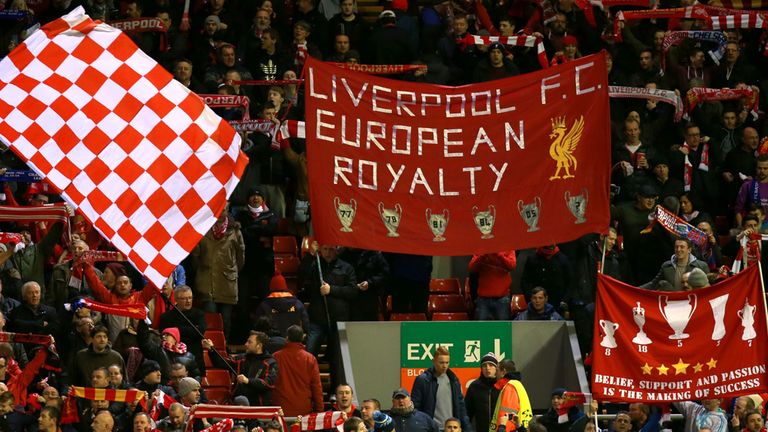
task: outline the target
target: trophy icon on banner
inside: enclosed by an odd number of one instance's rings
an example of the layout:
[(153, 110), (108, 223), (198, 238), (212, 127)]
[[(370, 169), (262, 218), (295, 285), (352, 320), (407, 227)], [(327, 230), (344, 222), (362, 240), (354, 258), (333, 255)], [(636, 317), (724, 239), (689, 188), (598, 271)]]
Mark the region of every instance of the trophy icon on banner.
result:
[(572, 214), (576, 219), (574, 224), (580, 224), (586, 221), (585, 215), (588, 198), (588, 192), (586, 189), (582, 189), (582, 194), (575, 196), (571, 196), (569, 191), (565, 191), (564, 197), (568, 208)]
[(600, 343), (601, 346), (607, 348), (616, 348), (617, 344), (614, 335), (616, 331), (619, 327), (619, 324), (606, 320), (600, 320), (599, 323), (605, 335)]
[(541, 201), (540, 197), (536, 196), (533, 202), (526, 204), (521, 200), (518, 201), (518, 209), (521, 216), (525, 222), (529, 227), (528, 232), (534, 232), (539, 230), (539, 227), (537, 226), (540, 213)]
[(472, 211), (474, 223), (481, 233), (481, 239), (489, 239), (494, 237), (492, 233), (493, 227), (494, 226), (496, 213), (495, 206), (490, 204), (487, 211), (477, 211), (479, 210), (477, 206), (473, 206)]
[[(687, 325), (697, 306), (697, 294), (689, 294), (687, 300), (669, 300), (669, 296), (663, 295), (658, 297), (659, 301), (659, 308), (662, 315), (674, 332), (668, 339), (675, 340), (687, 339), (690, 335), (684, 332)], [(693, 304), (690, 303), (693, 299)]]
[(384, 205), (381, 201), (378, 205), (379, 212), (383, 222), (388, 232), (387, 237), (400, 237), (397, 232), (401, 219), (403, 211), (401, 205), (398, 203), (395, 204), (394, 208), (390, 209), (384, 207)]
[(635, 337), (633, 338), (632, 342), (636, 344), (643, 345), (648, 345), (652, 343), (650, 339), (646, 334), (643, 329), (646, 321), (645, 316), (645, 309), (642, 307), (640, 302), (637, 302), (637, 306), (632, 309), (634, 322), (638, 326), (639, 330)]
[(718, 341), (724, 338), (726, 331), (724, 323), (726, 304), (730, 294), (724, 294), (709, 301), (715, 323), (711, 339), (714, 341)]
[(428, 225), (434, 236), (433, 241), (436, 242), (445, 241), (446, 239), (443, 235), (447, 228), (447, 224), (449, 220), (449, 210), (444, 208), (442, 214), (433, 214), (430, 208), (427, 208), (425, 212)]
[(756, 306), (750, 305), (747, 298), (744, 306), (741, 310), (737, 311), (737, 314), (741, 320), (741, 324), (744, 329), (742, 336), (742, 340), (747, 341), (756, 338), (756, 332), (754, 328), (754, 316), (756, 312)]
[(354, 198), (350, 199), (349, 203), (342, 203), (338, 197), (334, 197), (334, 203), (337, 216), (342, 226), (340, 231), (345, 232), (353, 232), (351, 226), (354, 220), (356, 214), (357, 204)]

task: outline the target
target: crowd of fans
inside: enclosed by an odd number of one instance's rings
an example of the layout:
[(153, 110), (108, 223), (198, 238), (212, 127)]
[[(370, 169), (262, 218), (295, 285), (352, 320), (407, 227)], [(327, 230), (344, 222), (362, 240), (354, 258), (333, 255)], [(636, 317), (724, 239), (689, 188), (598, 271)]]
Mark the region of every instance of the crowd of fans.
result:
[[(351, 388), (343, 383), (335, 322), (381, 319), (387, 295), (392, 295), (392, 312), (425, 312), (433, 258), (311, 244), (300, 265), (297, 289), (290, 289), (283, 276), (274, 272), (273, 236), (278, 232), (303, 238), (319, 220), (310, 219), (305, 143), (300, 138), (278, 147), (268, 133), (243, 133), (243, 150), (251, 157), (242, 180), (212, 229), (159, 292), (118, 255), (96, 260), (85, 251), (107, 251), (111, 247), (78, 216), (70, 215), (69, 228), (54, 222), (2, 222), (3, 233), (21, 233), (1, 247), (0, 331), (53, 336), (30, 344), (7, 339), (0, 347), (0, 429), (13, 431), (56, 430), (70, 386), (147, 390), (152, 403), (166, 395), (177, 401), (150, 414), (135, 403), (77, 399), (78, 422), (61, 427), (65, 430), (183, 430), (188, 407), (207, 400), (200, 384), (206, 373), (204, 358), (233, 373), (235, 404), (280, 405), (288, 417), (324, 410), (317, 360), (324, 340), (335, 394), (335, 408), (350, 415), (344, 430), (410, 431), (487, 430), (498, 393), (514, 375), (514, 366), (485, 357), (479, 377), (464, 397), (436, 352), (434, 365), (412, 390), (396, 389), (390, 417), (382, 414), (380, 401), (365, 399), (357, 412)], [(573, 1), (387, 1), (374, 24), (361, 19), (355, 1), (274, 0), (156, 0), (9, 0), (0, 5), (0, 59), (36, 28), (82, 5), (92, 18), (108, 21), (157, 17), (165, 32), (128, 32), (129, 36), (182, 83), (197, 93), (249, 96), (249, 109), (221, 108), (216, 111), (230, 121), (252, 116), (272, 121), (303, 120), (303, 89), (299, 82), (261, 86), (275, 80), (296, 80), (307, 56), (348, 63), (426, 65), (396, 78), (435, 84), (459, 85), (513, 76), (542, 68), (535, 48), (472, 44), (467, 34), (502, 36), (531, 35), (543, 39), (547, 60), (556, 64), (607, 49), (609, 85), (675, 90), (684, 97), (692, 87), (752, 89), (764, 107), (768, 90), (768, 58), (764, 54), (766, 32), (759, 29), (725, 30), (725, 53), (717, 65), (705, 53), (717, 50), (717, 42), (688, 39), (668, 50), (663, 43), (670, 29), (703, 29), (706, 21), (688, 18), (620, 23), (616, 37), (613, 20), (617, 9), (589, 5), (591, 15)], [(574, 320), (583, 353), (591, 350), (597, 269), (632, 284), (660, 290), (696, 289), (726, 277), (732, 265), (754, 264), (760, 257), (761, 233), (768, 233), (768, 122), (755, 105), (740, 99), (698, 104), (678, 123), (672, 106), (651, 100), (611, 99), (613, 225), (604, 236), (590, 235), (569, 243), (471, 257), (469, 286), (476, 319)], [(717, 401), (677, 407), (687, 415), (686, 431), (763, 430), (759, 400), (738, 398), (733, 415), (724, 416)], [(675, 237), (658, 226), (643, 234), (658, 204), (707, 234), (706, 247)], [(42, 184), (8, 181), (4, 188), (4, 205), (39, 206), (62, 200)], [(67, 305), (84, 297), (111, 305), (148, 304), (151, 322)], [(221, 313), (228, 342), (245, 345), (245, 354), (231, 356), (205, 336), (205, 312)], [(649, 407), (633, 405), (609, 426), (620, 432), (654, 429)], [(564, 423), (557, 420), (562, 390), (553, 391), (554, 421), (530, 423), (530, 430), (562, 432), (593, 427), (576, 413)], [(1, 156), (3, 171), (29, 169), (6, 148)], [(660, 1), (659, 7), (690, 6), (691, 0)], [(510, 300), (524, 296), (528, 306), (510, 309)], [(266, 423), (263, 430), (280, 431), (280, 424)], [(195, 431), (209, 425), (198, 418)], [(62, 232), (74, 233), (65, 242)]]

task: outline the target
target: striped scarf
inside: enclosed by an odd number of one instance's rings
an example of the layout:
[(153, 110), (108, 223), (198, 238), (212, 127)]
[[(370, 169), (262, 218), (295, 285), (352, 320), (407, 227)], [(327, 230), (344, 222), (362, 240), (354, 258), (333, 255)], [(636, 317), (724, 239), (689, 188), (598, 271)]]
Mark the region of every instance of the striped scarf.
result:
[(134, 389), (128, 390), (121, 390), (105, 388), (98, 388), (70, 386), (67, 399), (62, 410), (61, 424), (69, 424), (79, 422), (79, 416), (77, 410), (76, 398), (81, 398), (89, 400), (101, 400), (130, 403), (138, 402), (146, 412), (147, 408), (146, 403), (146, 392)]
[(288, 431), (283, 417), (279, 415), (280, 407), (276, 406), (255, 407), (247, 406), (223, 405), (199, 404), (192, 407), (189, 412), (186, 431), (191, 432), (193, 429), (194, 420), (198, 418), (231, 418), (254, 419), (265, 421), (277, 420), (281, 425), (283, 431)]
[(547, 60), (544, 45), (542, 39), (534, 36), (511, 36), (507, 37), (501, 36), (481, 36), (468, 34), (461, 40), (465, 44), (470, 45), (474, 44), (487, 46), (493, 43), (497, 42), (507, 46), (528, 47), (536, 47), (538, 60), (542, 68), (546, 68), (550, 65)]
[(645, 99), (654, 101), (667, 103), (675, 107), (675, 114), (674, 116), (675, 122), (679, 122), (682, 118), (685, 109), (684, 104), (680, 96), (672, 90), (656, 89), (650, 89), (641, 87), (609, 86), (609, 97), (614, 98), (634, 98)]
[(64, 236), (67, 244), (70, 242), (70, 237), (69, 216), (66, 208), (64, 204), (56, 204), (47, 206), (0, 206), (0, 221), (15, 222), (26, 222), (30, 223), (39, 222), (61, 222), (65, 224)]
[(715, 101), (732, 100), (746, 98), (746, 106), (749, 107), (753, 118), (757, 119), (759, 106), (759, 91), (752, 88), (740, 88), (734, 89), (726, 88), (720, 89), (699, 87), (701, 88), (691, 88), (688, 92), (686, 96), (688, 104), (687, 111), (689, 113), (698, 105), (704, 102)]
[(316, 431), (334, 429), (334, 428), (342, 432), (344, 420), (342, 411), (329, 411), (327, 412), (308, 414), (310, 415), (302, 416), (301, 423), (292, 424), (291, 428), (291, 432)]
[(113, 251), (93, 251), (89, 250), (82, 253), (73, 264), (73, 266), (68, 284), (68, 286), (75, 288), (79, 291), (82, 285), (83, 273), (83, 266), (80, 264), (87, 263), (101, 262), (124, 261), (124, 257), (121, 253)]

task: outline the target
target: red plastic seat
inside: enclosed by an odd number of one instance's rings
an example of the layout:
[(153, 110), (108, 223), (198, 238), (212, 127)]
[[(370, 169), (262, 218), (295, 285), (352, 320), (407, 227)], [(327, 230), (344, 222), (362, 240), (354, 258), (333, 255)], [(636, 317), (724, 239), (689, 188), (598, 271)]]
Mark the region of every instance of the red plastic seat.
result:
[(205, 389), (205, 395), (209, 402), (220, 405), (225, 405), (229, 403), (230, 399), (230, 391), (228, 388), (220, 387), (211, 387)]
[(460, 281), (456, 278), (447, 278), (443, 279), (431, 279), (430, 284), (430, 293), (437, 294), (460, 294)]
[(423, 313), (393, 313), (390, 317), (390, 321), (427, 321), (426, 315)]
[(212, 312), (214, 313), (208, 312), (205, 314), (206, 328), (208, 330), (224, 330), (222, 316), (220, 313)]
[(290, 233), (293, 226), (293, 222), (291, 219), (285, 218), (281, 218), (278, 222), (276, 233), (280, 235), (286, 235)]
[(229, 372), (225, 369), (220, 369), (212, 368), (210, 369), (206, 369), (206, 373), (201, 382), (202, 386), (207, 388), (210, 387), (222, 387), (230, 389), (232, 384), (231, 379)]
[(286, 257), (279, 257), (275, 256), (275, 270), (279, 272), (284, 276), (294, 276), (298, 274), (300, 262), (298, 258), (294, 256)]
[(465, 312), (437, 312), (432, 314), (432, 321), (465, 321), (469, 320), (469, 315)]
[(276, 257), (289, 257), (298, 255), (298, 249), (295, 237), (291, 236), (274, 236), (273, 239), (273, 250)]
[(436, 312), (466, 312), (466, 303), (464, 298), (458, 294), (448, 295), (440, 295), (430, 294), (428, 301), (427, 311), (430, 315)]
[(223, 354), (227, 352), (226, 348), (227, 346), (226, 339), (224, 334), (222, 330), (206, 330), (204, 336), (212, 341), (215, 349), (223, 353)]

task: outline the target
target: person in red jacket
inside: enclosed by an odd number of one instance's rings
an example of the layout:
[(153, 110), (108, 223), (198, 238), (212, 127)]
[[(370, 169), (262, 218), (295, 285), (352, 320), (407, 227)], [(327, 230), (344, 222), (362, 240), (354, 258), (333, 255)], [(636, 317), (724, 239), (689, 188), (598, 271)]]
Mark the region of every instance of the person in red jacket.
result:
[(322, 390), (318, 366), (316, 358), (305, 350), (303, 345), (304, 333), (301, 327), (297, 325), (291, 325), (287, 330), (287, 343), (285, 347), (273, 355), (278, 365), (278, 370), (289, 371), (291, 372), (278, 374), (273, 395), (273, 403), (283, 408), (285, 416), (293, 416), (304, 415), (324, 410)]
[(510, 290), (513, 282), (510, 273), (516, 266), (515, 250), (510, 251), (479, 255), (474, 255), (469, 264), (469, 272), (478, 274), (478, 280), (477, 297), (475, 303), (476, 309), (475, 320), (510, 320)]

